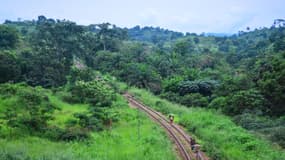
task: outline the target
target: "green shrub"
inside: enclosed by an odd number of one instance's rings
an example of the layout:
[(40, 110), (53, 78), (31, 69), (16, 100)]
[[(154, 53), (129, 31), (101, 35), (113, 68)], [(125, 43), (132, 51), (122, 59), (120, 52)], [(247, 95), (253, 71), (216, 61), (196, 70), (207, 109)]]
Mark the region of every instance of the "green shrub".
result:
[(192, 94), (188, 94), (183, 96), (180, 101), (181, 104), (187, 106), (192, 107), (196, 106), (194, 107), (206, 107), (208, 104), (208, 99), (200, 94), (198, 93), (194, 93)]
[(115, 98), (114, 90), (103, 80), (99, 79), (89, 82), (77, 81), (74, 86), (71, 87), (70, 90), (72, 94), (72, 97), (78, 97), (78, 102), (83, 103), (89, 103), (93, 105), (94, 106), (111, 106), (112, 102)]
[(72, 104), (79, 103), (81, 101), (80, 97), (73, 95), (69, 92), (65, 92), (65, 93), (60, 96), (62, 96), (62, 100), (68, 103)]
[[(73, 115), (75, 116), (74, 117), (78, 119), (78, 122), (76, 124), (80, 125), (81, 127), (86, 129), (88, 130), (92, 130), (99, 131), (103, 130), (103, 122), (102, 117), (95, 117), (91, 115), (87, 115), (87, 113), (77, 113)], [(99, 114), (99, 112), (96, 113)]]
[(75, 84), (76, 81), (84, 81), (86, 82), (94, 80), (96, 77), (96, 75), (92, 69), (88, 68), (81, 68), (73, 67), (72, 69), (71, 67), (69, 78), (68, 77), (69, 83), (74, 84)]
[(285, 148), (285, 126), (280, 126), (282, 127), (277, 127), (270, 129), (270, 139), (274, 142), (278, 143), (281, 147)]
[(54, 126), (48, 128), (42, 136), (55, 141), (80, 141), (88, 139), (90, 136), (90, 135), (89, 131), (85, 128), (83, 128), (79, 126), (73, 125), (74, 126), (69, 126), (65, 128), (65, 129)]
[(33, 160), (23, 152), (19, 151), (15, 152), (11, 152), (0, 150), (0, 159), (3, 160)]
[(210, 103), (208, 107), (211, 108), (217, 109), (221, 109), (224, 110), (227, 106), (227, 101), (226, 97), (218, 97), (214, 99), (210, 102)]
[(74, 126), (75, 127), (70, 127), (65, 129), (63, 133), (60, 135), (59, 139), (62, 140), (67, 141), (80, 140), (84, 140), (89, 138), (90, 136), (88, 130), (83, 128)]
[[(18, 66), (19, 61), (16, 56), (16, 55), (7, 51), (4, 51), (6, 52), (1, 51), (1, 38), (0, 39), (0, 76), (0, 83), (8, 82), (9, 81), (16, 82), (19, 80), (21, 72), (19, 65)], [(0, 29), (1, 31), (1, 27), (0, 25)], [(0, 36), (1, 37), (1, 34)]]
[(10, 26), (2, 25), (0, 25), (0, 49), (4, 49), (15, 48), (17, 43), (18, 43), (19, 39), (19, 35), (18, 31), (14, 28)]
[[(32, 134), (35, 131), (41, 131), (47, 127), (47, 122), (53, 118), (52, 112), (57, 108), (50, 103), (49, 99), (45, 92), (42, 88), (35, 88), (27, 86), (20, 84), (2, 84), (0, 87), (0, 92), (7, 91), (4, 95), (16, 98), (15, 104), (8, 107), (4, 112), (4, 116), (2, 117), (6, 122), (9, 127), (16, 128), (21, 128), (30, 130)], [(14, 95), (10, 94), (14, 92)]]
[(41, 136), (51, 140), (58, 141), (62, 140), (61, 137), (65, 132), (66, 131), (62, 128), (55, 126), (50, 126), (47, 128), (46, 129), (43, 135)]
[(266, 104), (266, 100), (264, 98), (260, 93), (260, 92), (254, 89), (249, 89), (251, 90), (240, 91), (233, 94), (227, 98), (227, 101), (228, 107), (224, 108), (224, 112), (230, 115), (235, 115), (240, 114), (246, 111), (247, 112), (260, 112), (258, 111), (266, 112), (265, 108)]
[(165, 92), (161, 94), (160, 93), (160, 97), (166, 99), (167, 99), (174, 102), (179, 102), (180, 98), (181, 98), (178, 93), (170, 92)]
[(205, 96), (210, 96), (212, 93), (213, 89), (215, 89), (218, 84), (216, 81), (210, 80), (196, 80), (194, 81), (183, 81), (178, 84), (178, 86), (179, 94), (183, 96), (184, 95), (191, 93), (199, 93)]
[(271, 122), (271, 120), (257, 116), (256, 114), (246, 113), (242, 113), (244, 114), (234, 116), (233, 120), (238, 124), (244, 128), (251, 130), (255, 130), (264, 128), (273, 127), (273, 122)]

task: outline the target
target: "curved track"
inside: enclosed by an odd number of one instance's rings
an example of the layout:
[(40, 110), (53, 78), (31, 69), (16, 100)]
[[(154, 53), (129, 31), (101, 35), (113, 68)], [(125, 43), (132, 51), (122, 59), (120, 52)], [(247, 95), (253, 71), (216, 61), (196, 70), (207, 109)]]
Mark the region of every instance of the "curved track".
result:
[(168, 119), (160, 113), (146, 106), (131, 96), (130, 94), (126, 93), (124, 96), (127, 98), (130, 104), (140, 109), (148, 114), (152, 119), (160, 124), (167, 131), (169, 135), (175, 143), (177, 147), (176, 147), (179, 152), (179, 153), (183, 160), (208, 160), (204, 153), (201, 152), (197, 153), (193, 153), (191, 149), (190, 139), (191, 137), (182, 129), (178, 126), (179, 125), (169, 123)]

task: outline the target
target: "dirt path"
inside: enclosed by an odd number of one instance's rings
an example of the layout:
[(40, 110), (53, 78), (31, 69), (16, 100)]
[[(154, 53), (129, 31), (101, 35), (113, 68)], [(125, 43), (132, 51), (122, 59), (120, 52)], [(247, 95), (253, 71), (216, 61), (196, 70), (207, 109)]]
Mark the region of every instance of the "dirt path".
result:
[(129, 94), (126, 93), (124, 96), (128, 101), (130, 105), (130, 107), (134, 107), (139, 109), (144, 112), (151, 118), (156, 122), (160, 124), (166, 131), (171, 139), (175, 144), (175, 147), (179, 154), (182, 160), (208, 160), (210, 159), (202, 152), (200, 150), (198, 153), (194, 153), (191, 149), (190, 140), (191, 137), (178, 125), (173, 123), (174, 124), (169, 123), (168, 119), (165, 116), (158, 112), (146, 106), (139, 101), (134, 98)]

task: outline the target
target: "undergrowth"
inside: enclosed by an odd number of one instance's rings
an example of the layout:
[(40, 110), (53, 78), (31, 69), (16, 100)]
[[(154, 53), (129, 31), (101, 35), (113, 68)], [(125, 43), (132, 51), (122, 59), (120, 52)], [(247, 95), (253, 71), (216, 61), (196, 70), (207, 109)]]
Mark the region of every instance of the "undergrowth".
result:
[(281, 149), (267, 141), (255, 135), (250, 133), (244, 129), (238, 126), (228, 117), (221, 114), (216, 111), (199, 108), (187, 108), (183, 106), (171, 103), (168, 101), (161, 99), (146, 91), (134, 88), (132, 88), (128, 91), (147, 105), (167, 115), (171, 113), (176, 115), (175, 118), (176, 122), (182, 125), (193, 135), (202, 146), (202, 150), (206, 151), (206, 152), (212, 159), (217, 160), (285, 160), (285, 152)]

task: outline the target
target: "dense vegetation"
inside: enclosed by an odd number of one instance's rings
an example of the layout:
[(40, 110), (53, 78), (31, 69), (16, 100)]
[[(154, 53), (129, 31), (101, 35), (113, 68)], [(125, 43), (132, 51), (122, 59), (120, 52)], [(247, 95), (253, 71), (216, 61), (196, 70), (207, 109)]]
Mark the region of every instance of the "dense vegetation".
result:
[(236, 126), (229, 118), (213, 110), (207, 110), (203, 108), (187, 108), (183, 106), (171, 103), (168, 101), (159, 98), (146, 91), (133, 88), (127, 90), (134, 95), (138, 99), (139, 99), (149, 106), (150, 106), (166, 115), (174, 114), (176, 118), (176, 122), (180, 124), (186, 128), (192, 134), (196, 135), (195, 139), (197, 139), (202, 146), (202, 150), (206, 151), (211, 158), (215, 160), (220, 160), (224, 159), (237, 160), (253, 159), (280, 160), (284, 159), (285, 153), (281, 150), (276, 152), (275, 146), (271, 146), (270, 143), (263, 140), (258, 139), (255, 135), (249, 133), (240, 127)]
[[(0, 99), (0, 122), (1, 126), (0, 131), (0, 160), (25, 160), (30, 159), (37, 160), (41, 159), (54, 160), (70, 160), (74, 159), (83, 160), (95, 159), (104, 160), (123, 160), (127, 159), (132, 160), (135, 156), (139, 159), (150, 159), (155, 160), (160, 159), (175, 160), (176, 158), (170, 143), (162, 129), (149, 120), (146, 115), (129, 108), (125, 99), (120, 95), (114, 93), (112, 100), (107, 103), (101, 103), (107, 98), (111, 98), (105, 93), (110, 93), (110, 87), (107, 92), (103, 87), (98, 90), (98, 84), (103, 85), (100, 78), (100, 81), (82, 82), (76, 87), (75, 92), (78, 88), (83, 90), (84, 95), (80, 96), (82, 99), (74, 99), (73, 94), (69, 94), (65, 88), (51, 90), (38, 87), (31, 87), (26, 84), (0, 84), (0, 90), (1, 94)], [(83, 97), (90, 94), (97, 98), (104, 98), (98, 101)], [(85, 101), (79, 104), (79, 100)], [(88, 85), (87, 88), (82, 86)]]
[[(104, 132), (114, 123), (120, 123), (118, 116), (118, 109), (113, 104), (117, 102), (119, 89), (112, 76), (133, 86), (146, 89), (161, 97), (188, 107), (201, 107), (216, 110), (221, 113), (230, 116), (235, 123), (284, 147), (285, 143), (285, 128), (284, 123), (285, 105), (285, 25), (276, 21), (272, 27), (243, 32), (227, 37), (220, 37), (201, 35), (190, 33), (184, 34), (159, 28), (147, 27), (121, 28), (107, 23), (82, 26), (70, 21), (49, 19), (40, 15), (37, 20), (27, 21), (7, 21), (0, 26), (0, 75), (1, 109), (1, 133), (2, 137), (11, 137), (21, 134), (43, 138), (54, 141), (74, 141), (90, 139), (94, 133)], [(72, 105), (83, 105), (82, 112), (71, 114), (67, 121), (57, 120), (56, 115), (62, 108), (52, 101), (55, 97), (60, 98), (57, 102)], [(229, 159), (230, 153), (217, 153), (221, 159)], [(254, 159), (257, 152), (245, 158)], [(214, 145), (204, 137), (205, 142), (210, 146)], [(216, 151), (206, 149), (214, 156)], [(246, 134), (243, 129), (237, 133)], [(99, 71), (108, 76), (104, 76), (94, 70)]]

